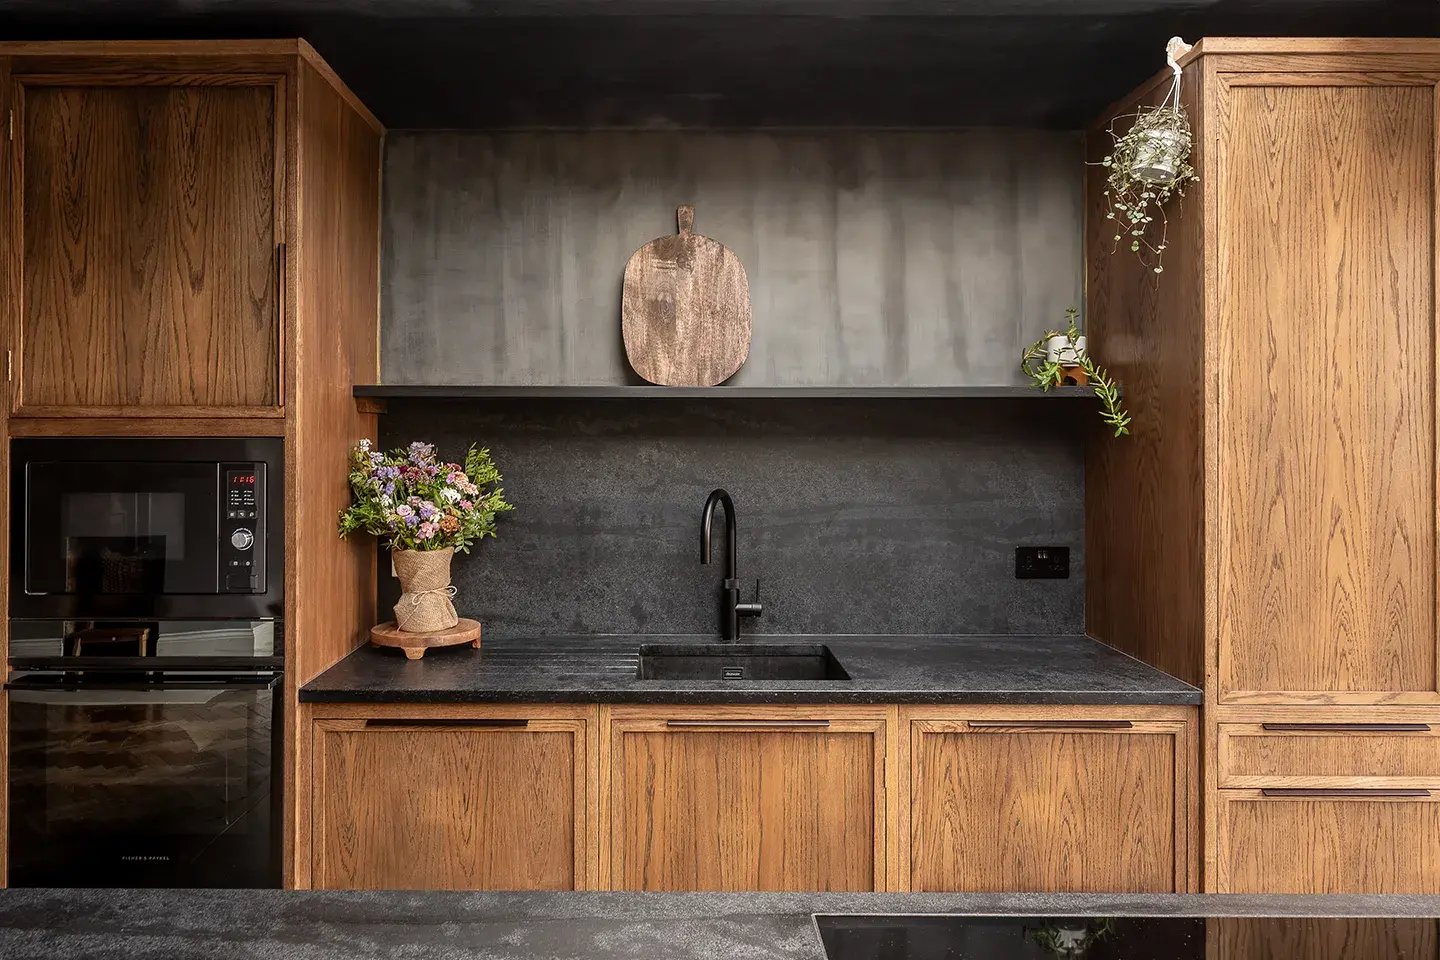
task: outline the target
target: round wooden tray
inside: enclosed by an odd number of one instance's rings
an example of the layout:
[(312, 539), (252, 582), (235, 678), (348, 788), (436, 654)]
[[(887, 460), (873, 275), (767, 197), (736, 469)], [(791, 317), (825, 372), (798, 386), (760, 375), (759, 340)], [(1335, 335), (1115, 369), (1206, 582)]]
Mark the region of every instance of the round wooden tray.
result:
[(371, 627), (370, 638), (373, 645), (402, 649), (408, 659), (420, 659), (429, 648), (469, 643), (478, 650), (481, 645), (481, 624), (476, 620), (461, 618), (455, 626), (445, 630), (428, 632), (408, 632), (400, 630), (394, 620)]

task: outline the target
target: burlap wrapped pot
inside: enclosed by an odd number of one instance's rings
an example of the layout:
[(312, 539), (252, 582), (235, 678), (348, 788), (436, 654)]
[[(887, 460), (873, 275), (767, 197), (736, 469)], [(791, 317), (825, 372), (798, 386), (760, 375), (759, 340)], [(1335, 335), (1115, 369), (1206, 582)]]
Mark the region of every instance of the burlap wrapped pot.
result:
[(397, 625), (401, 631), (420, 633), (449, 629), (457, 624), (458, 616), (452, 600), (455, 591), (451, 583), (451, 563), (454, 551), (450, 547), (431, 551), (397, 550), (392, 553), (393, 566), (403, 591), (398, 603), (394, 607)]

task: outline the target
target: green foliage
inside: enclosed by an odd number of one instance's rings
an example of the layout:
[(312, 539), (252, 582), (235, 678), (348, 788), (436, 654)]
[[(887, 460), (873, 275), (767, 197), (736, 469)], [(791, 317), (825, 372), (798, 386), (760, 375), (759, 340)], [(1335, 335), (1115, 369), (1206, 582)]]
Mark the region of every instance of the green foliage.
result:
[[(1107, 131), (1114, 141), (1112, 151), (1099, 162), (1108, 170), (1106, 191), (1102, 192), (1107, 205), (1106, 220), (1114, 222), (1113, 244), (1116, 250), (1123, 242), (1155, 275), (1163, 272), (1163, 254), (1167, 247), (1168, 216), (1165, 209), (1172, 197), (1184, 197), (1185, 187), (1199, 178), (1189, 160), (1193, 141), (1188, 120), (1176, 102), (1175, 106), (1163, 105), (1143, 108), (1136, 113), (1114, 119)], [(1173, 165), (1173, 175), (1159, 180), (1140, 179), (1134, 172), (1137, 162), (1157, 153), (1167, 154)], [(1125, 134), (1118, 134), (1115, 129), (1129, 120)]]
[[(1127, 411), (1121, 406), (1119, 385), (1111, 379), (1106, 371), (1095, 363), (1087, 354), (1082, 354), (1070, 366), (1077, 366), (1085, 372), (1101, 404), (1101, 418), (1112, 430), (1115, 437), (1128, 435), (1131, 419)], [(1020, 370), (1044, 392), (1062, 383), (1066, 365), (1047, 359), (1049, 339), (1062, 335), (1061, 331), (1049, 330), (1022, 352)], [(1066, 310), (1067, 327), (1063, 334), (1072, 344), (1082, 335), (1078, 323), (1078, 309), (1071, 307)]]
[(487, 449), (470, 446), (463, 464), (442, 462), (436, 457), (433, 445), (417, 441), (387, 454), (372, 450), (369, 440), (362, 440), (351, 450), (349, 480), (354, 503), (339, 514), (338, 528), (341, 538), (360, 532), (376, 536), (396, 550), (435, 550), (450, 547), (465, 554), (474, 541), (495, 536), (496, 515), (514, 509), (504, 498), (500, 474)]

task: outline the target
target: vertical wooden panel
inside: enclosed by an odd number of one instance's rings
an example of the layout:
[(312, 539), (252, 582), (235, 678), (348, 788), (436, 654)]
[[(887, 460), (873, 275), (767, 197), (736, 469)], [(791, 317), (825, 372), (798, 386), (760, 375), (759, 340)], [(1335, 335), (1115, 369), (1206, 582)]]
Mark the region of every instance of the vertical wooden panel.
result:
[(1220, 390), (1219, 616), (1220, 700), (1434, 701), (1437, 693), (1434, 259), (1435, 95), (1433, 86), (1241, 86), (1238, 81), (1224, 92), (1218, 161)]
[[(377, 438), (376, 416), (358, 412), (350, 386), (378, 377), (378, 304), (379, 184), (382, 131), (308, 61), (301, 62), (297, 75), (297, 227), (288, 244), (293, 273), (288, 295), (295, 306), (291, 323), (293, 386), (287, 430), (287, 580), (291, 660), (286, 680), (293, 692), (364, 641), (375, 614), (375, 547), (363, 539), (343, 543), (335, 533), (335, 516), (351, 501), (344, 469), (350, 447), (361, 437)], [(294, 797), (289, 828), (291, 885), (307, 887), (310, 862), (308, 740), (295, 736), (290, 782)]]
[(577, 769), (586, 769), (587, 729), (583, 721), (536, 721), (527, 729), (364, 728), (364, 721), (320, 720), (315, 723), (315, 884), (317, 888), (524, 890), (568, 890), (577, 888), (576, 863), (582, 862), (587, 798), (575, 791)]
[[(1209, 183), (1204, 179), (1190, 187), (1183, 202), (1171, 206), (1163, 274), (1156, 275), (1114, 239), (1116, 223), (1105, 218), (1106, 168), (1098, 164), (1114, 145), (1102, 125), (1087, 133), (1086, 214), (1086, 319), (1090, 350), (1123, 386), (1126, 405), (1133, 414), (1130, 437), (1114, 440), (1100, 425), (1092, 425), (1087, 444), (1085, 487), (1087, 632), (1189, 683), (1201, 684), (1205, 645), (1202, 438), (1204, 423), (1206, 310), (1204, 213)], [(1199, 63), (1186, 68), (1181, 95), (1194, 127), (1195, 166), (1204, 167), (1209, 120), (1201, 109), (1205, 84)], [(1156, 103), (1169, 90), (1170, 75), (1135, 98), (1140, 103)], [(1129, 100), (1115, 114), (1134, 108)]]
[(277, 87), (271, 84), (51, 85), (26, 83), (16, 117), (23, 159), (24, 326), (20, 364), (20, 408), (38, 414), (59, 409), (106, 413), (167, 412), (167, 408), (267, 408), (281, 405), (276, 287)]
[(620, 286), (625, 261), (641, 244), (672, 231), (676, 204), (696, 204), (696, 230), (734, 249), (749, 275), (754, 324), (751, 356), (732, 381), (737, 384), (989, 384), (1018, 382), (1017, 352), (1080, 299), (1080, 176), (1075, 135), (1023, 131), (782, 133), (634, 132), (467, 133), (420, 131), (393, 135), (386, 152), (383, 350), (386, 382), (625, 383), (630, 377), (619, 335)]

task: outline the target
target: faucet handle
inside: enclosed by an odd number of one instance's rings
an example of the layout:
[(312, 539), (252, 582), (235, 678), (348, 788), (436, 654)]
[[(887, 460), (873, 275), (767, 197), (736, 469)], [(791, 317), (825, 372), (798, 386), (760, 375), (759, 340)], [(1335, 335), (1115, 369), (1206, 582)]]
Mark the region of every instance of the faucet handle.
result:
[(757, 617), (761, 616), (763, 607), (760, 601), (761, 594), (760, 585), (760, 579), (756, 578), (755, 599), (753, 603), (737, 603), (735, 608), (737, 616)]

